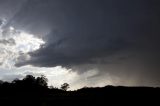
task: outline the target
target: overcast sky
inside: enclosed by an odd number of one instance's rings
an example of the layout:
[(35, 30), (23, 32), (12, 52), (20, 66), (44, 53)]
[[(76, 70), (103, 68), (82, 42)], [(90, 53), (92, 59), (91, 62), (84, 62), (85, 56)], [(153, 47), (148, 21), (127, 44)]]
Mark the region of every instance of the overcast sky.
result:
[(66, 82), (71, 85), (71, 89), (75, 89), (87, 86), (121, 85), (130, 86), (160, 86), (160, 44), (159, 40), (160, 30), (160, 0), (0, 0), (0, 79), (10, 81), (16, 78), (23, 78), (25, 75), (30, 74), (37, 76), (42, 74), (46, 75), (49, 80), (49, 85), (51, 85), (59, 87), (62, 83)]

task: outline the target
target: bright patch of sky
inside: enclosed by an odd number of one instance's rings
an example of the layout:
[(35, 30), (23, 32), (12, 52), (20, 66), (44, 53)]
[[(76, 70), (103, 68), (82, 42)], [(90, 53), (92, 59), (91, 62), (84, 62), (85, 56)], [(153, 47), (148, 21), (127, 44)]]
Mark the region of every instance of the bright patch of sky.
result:
[(28, 52), (32, 52), (39, 49), (41, 45), (45, 43), (42, 39), (38, 38), (37, 38), (33, 35), (20, 30), (18, 30), (11, 26), (8, 28), (3, 28), (4, 24), (5, 25), (4, 21), (1, 25), (0, 30), (0, 62), (3, 67), (9, 68), (13, 67), (16, 62), (17, 62), (19, 57), (23, 56), (23, 58), (29, 58), (29, 55), (27, 55)]

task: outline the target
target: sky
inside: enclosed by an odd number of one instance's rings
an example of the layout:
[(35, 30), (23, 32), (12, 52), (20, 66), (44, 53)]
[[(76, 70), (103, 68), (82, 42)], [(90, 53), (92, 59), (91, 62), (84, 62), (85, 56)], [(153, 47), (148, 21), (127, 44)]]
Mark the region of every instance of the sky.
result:
[(0, 0), (0, 80), (11, 81), (16, 78), (20, 79), (29, 74), (36, 76), (44, 75), (49, 79), (49, 84), (59, 88), (65, 82), (70, 84), (71, 89), (78, 89), (86, 86), (93, 87), (109, 85), (134, 86), (147, 86), (160, 87), (160, 44), (159, 40), (160, 28), (160, 0)]

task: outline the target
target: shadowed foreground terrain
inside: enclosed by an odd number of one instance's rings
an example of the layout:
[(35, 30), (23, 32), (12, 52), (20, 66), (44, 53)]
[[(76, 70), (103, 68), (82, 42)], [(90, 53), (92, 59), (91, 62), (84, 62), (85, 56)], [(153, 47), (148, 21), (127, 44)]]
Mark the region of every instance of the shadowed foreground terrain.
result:
[(47, 85), (47, 80), (44, 76), (38, 77), (36, 78), (31, 75), (27, 75), (24, 79), (21, 80), (17, 79), (9, 83), (9, 82), (0, 81), (0, 106), (4, 106), (8, 105), (12, 106), (14, 105), (25, 106), (23, 105), (30, 106), (59, 106), (64, 105), (62, 106), (68, 105), (72, 105), (77, 106), (75, 105), (88, 106), (96, 105), (97, 106), (111, 104), (135, 104), (139, 102), (146, 103), (150, 102), (151, 103), (157, 103), (160, 93), (160, 88), (144, 87), (126, 87), (118, 86), (116, 87), (112, 86), (108, 86), (100, 88), (88, 88), (86, 87), (78, 90), (72, 91), (66, 91), (66, 89), (62, 89), (54, 88), (55, 87), (49, 88)]

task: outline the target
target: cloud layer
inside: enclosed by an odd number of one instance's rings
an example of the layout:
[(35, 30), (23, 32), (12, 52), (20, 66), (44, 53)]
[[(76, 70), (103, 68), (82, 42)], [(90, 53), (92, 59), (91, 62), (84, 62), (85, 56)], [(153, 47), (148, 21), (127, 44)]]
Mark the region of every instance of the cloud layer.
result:
[[(27, 65), (32, 65), (36, 67), (53, 67), (60, 66), (65, 67), (71, 69), (76, 72), (80, 75), (84, 75), (83, 73), (91, 72), (88, 70), (97, 70), (97, 74), (88, 79), (93, 83), (96, 80), (100, 80), (101, 82), (109, 76), (115, 80), (111, 82), (113, 83), (123, 85), (139, 85), (160, 86), (160, 71), (159, 73), (160, 56), (159, 41), (158, 41), (160, 32), (159, 29), (160, 24), (159, 17), (160, 19), (159, 9), (160, 11), (159, 1), (155, 0), (134, 0), (130, 1), (126, 0), (60, 0), (28, 0), (21, 2), (17, 0), (17, 5), (21, 4), (18, 10), (16, 8), (12, 15), (8, 15), (8, 17), (11, 16), (4, 27), (7, 28), (12, 25), (16, 29), (22, 30), (33, 35), (33, 37), (40, 38), (44, 40), (45, 44), (41, 46), (37, 49), (33, 51), (28, 51), (27, 54), (31, 57), (27, 59), (19, 59), (21, 60), (16, 62), (16, 66), (19, 67)], [(11, 39), (4, 39), (0, 40), (0, 44), (14, 44), (14, 41), (10, 41)], [(1, 24), (4, 21), (0, 21)], [(12, 6), (9, 8), (13, 8)]]
[[(55, 1), (48, 0), (44, 2), (43, 0), (37, 1), (35, 0), (31, 1), (29, 0), (21, 11), (15, 15), (14, 21), (18, 20), (19, 26), (25, 28), (33, 33), (39, 33), (40, 29), (46, 30), (42, 28), (43, 24), (47, 24), (50, 30), (44, 37), (47, 43), (46, 45), (39, 50), (35, 52), (30, 54), (33, 58), (29, 61), (19, 64), (32, 64), (36, 66), (41, 66), (50, 67), (58, 65), (68, 66), (76, 64), (90, 63), (94, 63), (96, 59), (107, 57), (125, 49), (141, 46), (144, 42), (144, 37), (148, 41), (150, 36), (152, 36), (153, 18), (152, 15), (157, 15), (152, 13), (153, 11), (152, 4), (150, 5), (150, 1), (138, 0), (130, 2), (125, 0), (122, 2), (116, 0), (112, 1), (99, 1), (95, 0), (79, 1), (75, 1), (71, 0), (66, 2), (63, 0), (58, 1), (54, 0)], [(37, 26), (34, 28), (32, 27)]]

